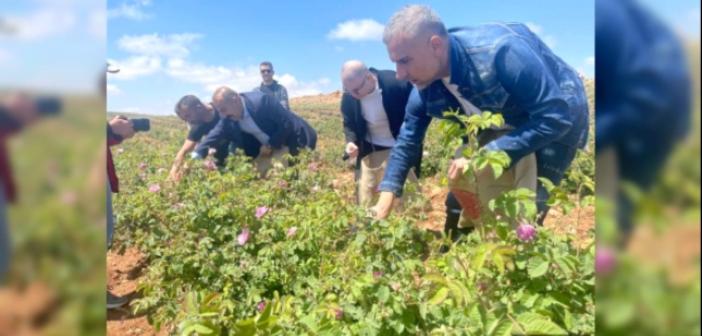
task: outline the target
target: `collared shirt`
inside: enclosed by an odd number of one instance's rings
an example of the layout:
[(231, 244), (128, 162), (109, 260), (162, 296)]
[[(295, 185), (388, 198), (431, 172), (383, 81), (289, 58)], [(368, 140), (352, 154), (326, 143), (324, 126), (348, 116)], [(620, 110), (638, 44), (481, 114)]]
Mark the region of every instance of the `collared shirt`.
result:
[(368, 129), (365, 140), (372, 144), (387, 147), (391, 147), (395, 145), (395, 140), (391, 132), (387, 114), (384, 108), (382, 98), (382, 92), (376, 80), (376, 86), (375, 90), (360, 100), (362, 114), (367, 123)]
[(251, 115), (243, 99), (242, 98), (243, 112), (243, 118), (239, 122), (240, 127), (243, 132), (253, 135), (262, 145), (268, 145), (270, 137), (258, 127)]
[(480, 110), (462, 96), (458, 90), (458, 85), (450, 83), (450, 76), (442, 78), (442, 81), (444, 85), (452, 94), (458, 101), (463, 109), (466, 115), (471, 116), (469, 115), (480, 114)]

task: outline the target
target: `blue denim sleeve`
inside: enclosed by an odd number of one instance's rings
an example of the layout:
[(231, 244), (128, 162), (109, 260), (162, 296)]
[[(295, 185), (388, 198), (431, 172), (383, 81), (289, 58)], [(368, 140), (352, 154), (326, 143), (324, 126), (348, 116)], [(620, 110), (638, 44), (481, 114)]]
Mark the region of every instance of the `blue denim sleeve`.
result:
[(404, 183), (410, 170), (415, 164), (421, 155), (423, 141), (428, 127), (432, 119), (426, 112), (425, 106), (416, 88), (413, 88), (406, 106), (406, 112), (404, 121), (402, 125), (395, 145), (391, 151), (383, 179), (379, 186), (379, 191), (388, 191), (394, 193), (397, 197), (401, 196)]
[(487, 144), (486, 149), (491, 150), (502, 150), (508, 154), (513, 164), (525, 156), (538, 150), (551, 142), (556, 140), (568, 132), (573, 123), (567, 102), (568, 98), (560, 89), (559, 82), (554, 76), (553, 71), (547, 67), (543, 58), (534, 51), (526, 42), (519, 39), (511, 39), (502, 45), (495, 58), (495, 63), (498, 79), (518, 107), (528, 115), (527, 121), (520, 125), (513, 125), (515, 129), (503, 136)]

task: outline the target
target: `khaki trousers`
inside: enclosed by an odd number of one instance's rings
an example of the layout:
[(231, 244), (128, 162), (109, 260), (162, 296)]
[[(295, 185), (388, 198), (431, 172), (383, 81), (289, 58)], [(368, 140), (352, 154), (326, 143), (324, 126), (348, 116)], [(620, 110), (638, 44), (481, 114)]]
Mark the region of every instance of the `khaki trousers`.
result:
[[(359, 205), (363, 207), (369, 207), (373, 205), (374, 199), (377, 193), (377, 189), (383, 178), (391, 149), (375, 151), (364, 157), (361, 161), (361, 172), (359, 180), (358, 193)], [(417, 179), (413, 167), (408, 174), (408, 180), (411, 184), (406, 186), (405, 191), (405, 195), (410, 195), (418, 188)]]
[(269, 170), (273, 167), (280, 167), (284, 168), (288, 166), (288, 161), (283, 157), (288, 154), (289, 154), (289, 150), (287, 146), (283, 146), (282, 148), (278, 149), (274, 149), (270, 156), (265, 156), (259, 155), (254, 161), (255, 166), (261, 178), (265, 178)]
[[(490, 201), (495, 198), (508, 191), (521, 188), (526, 188), (535, 192), (537, 187), (537, 172), (536, 159), (534, 154), (530, 154), (517, 162), (512, 168), (505, 170), (501, 176), (495, 179), (491, 168), (485, 168), (489, 171), (479, 175), (475, 180), (467, 175), (461, 174), (455, 179), (449, 179), (449, 189), (454, 195), (461, 205), (462, 209), (461, 216), (458, 226), (462, 228), (473, 227), (478, 226), (478, 220), (481, 213), (487, 209)], [(456, 152), (454, 158), (459, 159), (464, 148), (462, 145)]]

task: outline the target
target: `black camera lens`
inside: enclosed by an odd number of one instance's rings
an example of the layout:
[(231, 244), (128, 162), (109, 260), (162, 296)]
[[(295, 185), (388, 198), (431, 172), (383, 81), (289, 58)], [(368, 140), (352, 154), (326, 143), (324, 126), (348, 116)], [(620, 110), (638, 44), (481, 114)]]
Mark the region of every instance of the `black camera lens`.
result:
[(133, 125), (133, 129), (138, 132), (142, 132), (149, 131), (150, 129), (150, 120), (145, 118), (141, 118), (137, 119), (131, 119)]
[(37, 97), (34, 101), (36, 108), (40, 115), (47, 116), (56, 115), (60, 113), (62, 109), (62, 102), (59, 98), (55, 97)]

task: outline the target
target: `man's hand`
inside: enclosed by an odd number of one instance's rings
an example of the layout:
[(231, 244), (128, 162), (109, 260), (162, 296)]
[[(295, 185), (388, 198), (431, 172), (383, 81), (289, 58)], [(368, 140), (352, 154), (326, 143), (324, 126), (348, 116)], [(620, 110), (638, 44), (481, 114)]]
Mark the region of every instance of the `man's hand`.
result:
[(264, 157), (268, 157), (272, 155), (273, 151), (272, 147), (269, 145), (263, 145), (260, 147), (260, 151), (259, 154)]
[(468, 166), (469, 162), (469, 160), (465, 158), (460, 158), (458, 159), (454, 159), (451, 163), (448, 171), (448, 175), (449, 179), (454, 180), (458, 178), (459, 176), (463, 174), (464, 169)]
[(13, 93), (3, 99), (0, 103), (4, 108), (3, 110), (8, 113), (10, 117), (24, 126), (26, 126), (38, 120), (39, 116), (36, 106), (28, 94), (20, 93)]
[(388, 192), (382, 191), (380, 194), (378, 201), (375, 206), (369, 209), (370, 213), (377, 219), (384, 219), (388, 217), (390, 213), (395, 202), (395, 196), (392, 192)]
[(179, 169), (172, 169), (170, 173), (168, 178), (167, 181), (175, 182), (179, 182), (183, 175), (181, 170)]
[[(448, 176), (450, 180), (455, 180), (459, 178), (463, 173), (465, 168), (469, 165), (470, 161), (465, 158), (459, 158), (452, 161), (448, 172)], [(494, 174), (492, 169), (488, 164), (485, 167), (474, 172), (476, 179), (481, 180), (487, 178), (494, 178)]]
[(355, 158), (358, 154), (358, 147), (352, 142), (350, 142), (346, 144), (345, 151), (350, 157), (351, 158)]
[(116, 116), (118, 117), (113, 118), (109, 123), (111, 130), (116, 134), (122, 137), (123, 140), (133, 137), (135, 133), (132, 122), (121, 116)]

